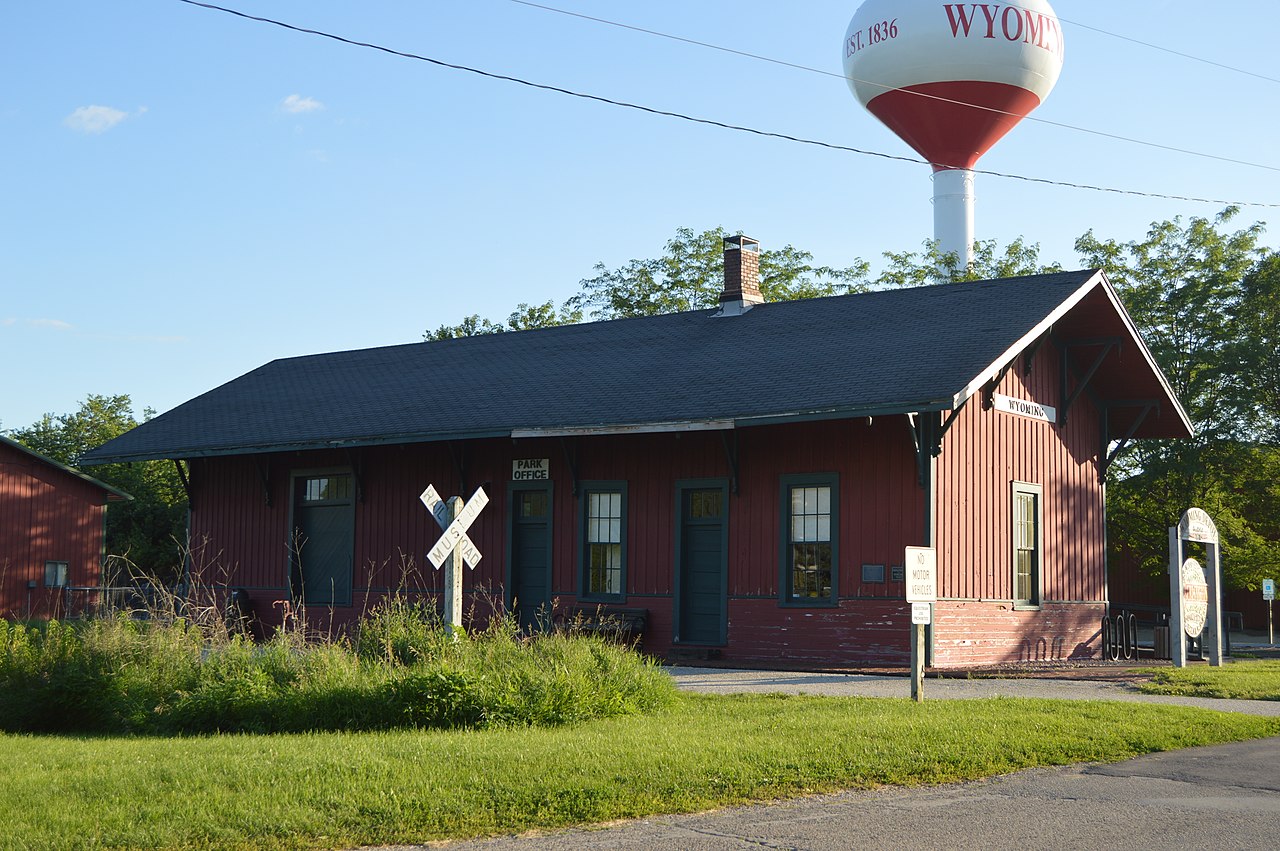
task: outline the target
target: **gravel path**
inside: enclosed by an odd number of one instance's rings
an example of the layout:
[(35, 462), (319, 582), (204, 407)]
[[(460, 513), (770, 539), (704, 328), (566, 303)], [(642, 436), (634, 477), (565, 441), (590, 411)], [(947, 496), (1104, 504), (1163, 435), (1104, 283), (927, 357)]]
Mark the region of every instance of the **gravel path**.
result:
[[(1123, 683), (1029, 677), (1025, 678), (925, 679), (924, 699), (972, 699), (998, 696), (1088, 700), (1113, 700), (1183, 705), (1263, 716), (1280, 717), (1280, 701), (1257, 701), (1201, 698), (1143, 694)], [(835, 696), (910, 697), (910, 678), (902, 676), (808, 673), (678, 667), (666, 668), (681, 690), (710, 693), (781, 693)]]

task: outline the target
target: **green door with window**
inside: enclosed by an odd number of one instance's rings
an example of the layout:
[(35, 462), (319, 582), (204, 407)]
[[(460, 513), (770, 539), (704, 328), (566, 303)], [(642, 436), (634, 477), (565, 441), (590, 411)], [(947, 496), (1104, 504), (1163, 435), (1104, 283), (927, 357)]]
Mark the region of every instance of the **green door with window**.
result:
[(675, 640), (681, 643), (704, 644), (724, 644), (727, 631), (727, 522), (728, 486), (720, 482), (700, 483), (678, 485), (677, 567), (677, 616)]
[(294, 480), (293, 524), (291, 570), (291, 588), (294, 599), (306, 605), (351, 605), (352, 593), (354, 538), (354, 503), (352, 477), (349, 473), (329, 474), (319, 475), (297, 475)]
[(509, 601), (523, 631), (530, 632), (545, 629), (549, 622), (551, 602), (551, 489), (549, 484), (544, 482), (535, 487), (520, 487), (511, 491), (510, 561), (509, 570), (511, 592)]

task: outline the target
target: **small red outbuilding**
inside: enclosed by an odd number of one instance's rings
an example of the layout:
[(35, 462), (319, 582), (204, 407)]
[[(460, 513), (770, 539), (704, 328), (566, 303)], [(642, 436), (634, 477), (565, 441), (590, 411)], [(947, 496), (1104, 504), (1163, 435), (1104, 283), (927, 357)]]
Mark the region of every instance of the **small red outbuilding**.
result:
[(66, 613), (68, 589), (99, 586), (105, 554), (104, 529), (106, 503), (130, 498), (126, 493), (41, 455), (0, 434), (0, 616), (8, 618), (56, 618)]

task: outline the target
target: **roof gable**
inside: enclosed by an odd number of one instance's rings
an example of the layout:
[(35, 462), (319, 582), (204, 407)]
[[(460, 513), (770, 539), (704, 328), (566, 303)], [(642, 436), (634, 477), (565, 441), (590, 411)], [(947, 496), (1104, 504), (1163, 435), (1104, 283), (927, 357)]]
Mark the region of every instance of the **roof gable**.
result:
[(28, 457), (43, 466), (53, 470), (62, 475), (74, 478), (103, 492), (109, 501), (133, 500), (132, 496), (123, 491), (41, 454), (10, 438), (0, 435), (0, 445)]

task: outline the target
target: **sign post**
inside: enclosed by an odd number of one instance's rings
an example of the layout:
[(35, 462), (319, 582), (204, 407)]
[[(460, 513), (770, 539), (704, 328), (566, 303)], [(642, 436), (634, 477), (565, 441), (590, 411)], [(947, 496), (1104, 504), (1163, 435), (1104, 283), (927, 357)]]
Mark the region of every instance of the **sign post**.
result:
[(933, 548), (921, 547), (906, 547), (904, 563), (906, 586), (906, 599), (912, 606), (911, 647), (911, 666), (912, 670), (911, 697), (917, 702), (923, 702), (923, 689), (926, 627), (932, 622), (932, 604), (937, 600), (936, 552)]
[[(1221, 666), (1223, 662), (1223, 646), (1221, 604), (1221, 574), (1219, 536), (1213, 520), (1202, 509), (1190, 508), (1183, 515), (1178, 526), (1169, 528), (1170, 556), (1168, 571), (1170, 579), (1170, 654), (1175, 667), (1185, 667), (1187, 663), (1186, 639), (1198, 637), (1207, 629), (1212, 637), (1207, 646), (1210, 666)], [(1208, 562), (1202, 567), (1195, 558), (1185, 558), (1185, 544), (1189, 541), (1204, 543)]]
[(1273, 602), (1275, 598), (1275, 581), (1272, 579), (1264, 579), (1262, 587), (1263, 598), (1268, 604), (1268, 620), (1269, 646), (1275, 646), (1272, 609)]
[(445, 502), (430, 484), (419, 497), (444, 532), (428, 554), (428, 558), (437, 571), (447, 563), (445, 582), (445, 609), (448, 617), (447, 628), (456, 641), (462, 630), (462, 568), (464, 560), (473, 571), (482, 558), (481, 553), (467, 535), (467, 530), (489, 501), (483, 488), (478, 488), (466, 504), (456, 495)]

